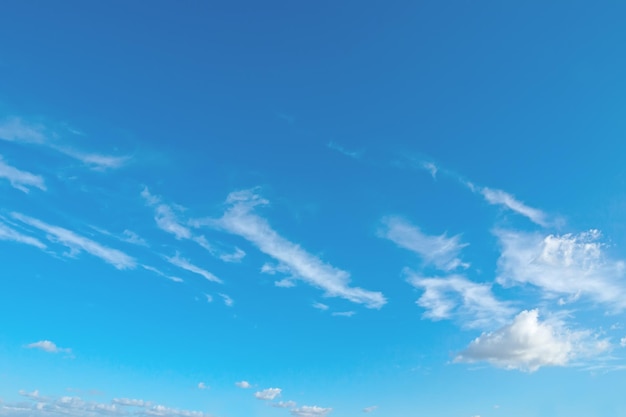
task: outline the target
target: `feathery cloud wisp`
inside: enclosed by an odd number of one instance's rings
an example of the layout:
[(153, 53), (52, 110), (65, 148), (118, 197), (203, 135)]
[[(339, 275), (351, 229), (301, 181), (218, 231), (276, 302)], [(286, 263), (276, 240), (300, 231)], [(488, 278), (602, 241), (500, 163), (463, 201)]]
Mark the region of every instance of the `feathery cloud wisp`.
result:
[(20, 170), (6, 163), (0, 155), (0, 178), (5, 178), (15, 188), (23, 192), (28, 193), (31, 187), (37, 188), (43, 191), (47, 191), (43, 177), (33, 174), (29, 172)]

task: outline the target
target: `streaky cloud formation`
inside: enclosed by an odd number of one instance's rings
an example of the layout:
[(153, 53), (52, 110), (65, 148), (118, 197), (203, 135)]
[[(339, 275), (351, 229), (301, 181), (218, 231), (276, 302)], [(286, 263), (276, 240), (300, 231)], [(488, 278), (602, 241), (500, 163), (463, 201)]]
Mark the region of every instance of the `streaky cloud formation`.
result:
[(12, 213), (11, 216), (16, 220), (40, 230), (46, 233), (46, 237), (49, 241), (63, 245), (70, 249), (70, 256), (81, 252), (85, 252), (95, 256), (121, 270), (128, 269), (132, 269), (136, 267), (136, 263), (135, 259), (119, 250), (104, 246), (92, 240), (77, 234), (67, 229), (61, 227), (50, 225), (37, 219), (18, 213)]
[(53, 342), (48, 340), (44, 340), (36, 342), (24, 346), (29, 349), (35, 349), (44, 351), (50, 353), (66, 353), (71, 354), (71, 349), (67, 348), (62, 348), (58, 346)]
[(188, 271), (194, 273), (203, 277), (209, 281), (219, 283), (223, 283), (223, 281), (210, 272), (204, 269), (193, 264), (186, 259), (182, 257), (177, 253), (172, 257), (165, 257), (166, 260), (172, 264), (180, 268)]
[(426, 264), (431, 264), (441, 270), (448, 271), (460, 268), (465, 268), (470, 265), (462, 262), (458, 257), (461, 250), (469, 244), (461, 243), (460, 234), (449, 238), (445, 234), (432, 236), (424, 233), (417, 227), (400, 217), (394, 216), (389, 216), (382, 219), (381, 226), (378, 231), (378, 236), (390, 240), (400, 247), (411, 251), (419, 255), (423, 259)]
[(541, 210), (531, 207), (518, 200), (513, 195), (501, 190), (482, 187), (479, 192), (485, 199), (489, 203), (493, 205), (501, 205), (527, 218), (538, 225), (545, 227), (551, 225), (547, 219), (548, 216)]
[(344, 147), (336, 142), (331, 141), (327, 143), (327, 147), (332, 150), (336, 151), (344, 155), (354, 159), (360, 159), (362, 156), (363, 152), (361, 151), (354, 151), (348, 150)]
[(5, 224), (0, 221), (0, 240), (9, 241), (30, 245), (42, 250), (46, 250), (46, 245), (39, 240), (33, 237), (21, 233)]
[(509, 320), (516, 311), (510, 303), (497, 300), (492, 292), (490, 284), (473, 282), (461, 275), (452, 275), (444, 277), (423, 277), (407, 270), (408, 277), (407, 281), (415, 287), (424, 291), (416, 303), (427, 311), (422, 315), (432, 320), (438, 320), (456, 318), (467, 328), (489, 328), (500, 325)]
[(31, 187), (37, 188), (43, 191), (46, 191), (45, 181), (44, 181), (43, 177), (33, 174), (29, 172), (20, 170), (6, 163), (0, 155), (0, 178), (6, 179), (15, 188), (25, 193), (29, 193)]
[(90, 153), (78, 150), (66, 145), (60, 144), (50, 140), (49, 137), (58, 135), (54, 133), (50, 133), (46, 127), (40, 124), (34, 124), (26, 122), (21, 118), (17, 117), (10, 117), (0, 123), (0, 139), (11, 142), (42, 145), (54, 150), (76, 160), (93, 169), (98, 170), (114, 169), (125, 165), (131, 158), (127, 156), (113, 156), (94, 153)]
[(589, 357), (604, 352), (610, 348), (610, 343), (606, 340), (599, 339), (587, 331), (573, 331), (566, 328), (560, 321), (548, 322), (540, 322), (538, 318), (538, 310), (525, 310), (518, 314), (512, 322), (493, 332), (483, 334), (471, 342), (467, 349), (458, 354), (454, 360), (456, 362), (467, 362), (471, 363), (485, 361), (501, 368), (533, 372), (544, 366), (565, 366), (574, 359)]
[(154, 273), (167, 279), (173, 282), (181, 283), (184, 282), (181, 278), (173, 276), (168, 275), (164, 273), (158, 269), (147, 265), (141, 265), (144, 269)]
[(254, 245), (262, 252), (277, 260), (283, 267), (287, 268), (293, 277), (308, 283), (324, 290), (329, 297), (341, 297), (356, 303), (364, 304), (369, 308), (380, 308), (387, 302), (382, 293), (349, 286), (350, 274), (326, 263), (302, 249), (299, 245), (293, 243), (278, 234), (269, 224), (266, 220), (253, 212), (256, 206), (269, 204), (269, 203), (251, 190), (232, 192), (227, 199), (228, 208), (222, 217), (216, 220), (201, 221), (196, 224), (208, 224), (212, 226), (244, 238)]
[(626, 306), (626, 292), (625, 271), (626, 263), (622, 260), (613, 259), (605, 253), (605, 246), (600, 241), (601, 233), (595, 230), (574, 234), (557, 235), (507, 230), (496, 230), (495, 234), (501, 246), (501, 253), (498, 263), (498, 274), (497, 281), (502, 285), (507, 286), (528, 284), (538, 287), (546, 297), (568, 296), (563, 302), (573, 301), (583, 297), (610, 307), (616, 311), (622, 311)]

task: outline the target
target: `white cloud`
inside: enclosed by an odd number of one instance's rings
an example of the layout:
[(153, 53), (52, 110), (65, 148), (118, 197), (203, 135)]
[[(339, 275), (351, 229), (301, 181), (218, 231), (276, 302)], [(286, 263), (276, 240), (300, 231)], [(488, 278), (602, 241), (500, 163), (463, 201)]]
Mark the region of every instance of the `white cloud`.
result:
[(516, 284), (531, 284), (543, 290), (545, 296), (555, 298), (561, 295), (567, 295), (571, 301), (583, 296), (587, 297), (596, 302), (608, 304), (618, 311), (626, 308), (626, 288), (624, 281), (626, 263), (621, 260), (612, 259), (604, 253), (604, 245), (599, 242), (600, 234), (597, 230), (576, 234), (555, 235), (499, 230), (495, 232), (501, 247), (501, 253), (498, 263), (498, 281), (501, 285), (510, 286)]
[(492, 189), (485, 187), (479, 190), (480, 192), (487, 202), (493, 205), (501, 205), (529, 219), (533, 222), (544, 227), (549, 225), (546, 214), (538, 209), (530, 207), (518, 200), (512, 195), (504, 191), (497, 189)]
[(140, 246), (148, 246), (148, 243), (136, 233), (130, 230), (127, 229), (122, 232), (122, 235), (121, 240), (128, 243), (134, 244)]
[(317, 302), (316, 302), (312, 304), (312, 307), (319, 310), (325, 311), (329, 309), (329, 306), (325, 304)]
[(254, 396), (258, 399), (263, 400), (273, 400), (281, 394), (282, 390), (279, 388), (269, 388), (259, 391), (255, 392)]
[(46, 233), (46, 238), (52, 242), (61, 244), (69, 248), (72, 254), (79, 253), (83, 251), (95, 256), (121, 270), (126, 269), (132, 269), (136, 267), (136, 263), (135, 259), (116, 249), (106, 247), (92, 240), (60, 227), (47, 224), (37, 219), (29, 217), (19, 213), (12, 213), (12, 217), (22, 222), (38, 229)]
[(201, 235), (194, 235), (191, 229), (184, 224), (184, 222), (179, 219), (179, 215), (186, 209), (178, 205), (170, 205), (162, 203), (160, 197), (151, 194), (146, 186), (141, 193), (142, 198), (145, 200), (147, 205), (154, 208), (155, 215), (154, 219), (158, 228), (167, 233), (172, 235), (179, 240), (191, 240), (206, 250), (212, 255), (227, 263), (238, 263), (245, 257), (246, 253), (241, 249), (236, 247), (232, 252), (226, 252), (209, 243), (205, 236)]
[(335, 312), (331, 313), (332, 316), (345, 317), (351, 317), (355, 315), (357, 313), (353, 311), (345, 311), (343, 312)]
[(460, 252), (467, 244), (461, 243), (459, 235), (448, 237), (445, 234), (432, 236), (423, 233), (418, 227), (399, 217), (392, 216), (381, 219), (382, 225), (378, 232), (379, 237), (390, 240), (400, 247), (411, 251), (421, 256), (426, 264), (430, 264), (444, 271), (449, 271), (460, 267), (464, 268), (468, 266), (458, 258)]
[(44, 340), (36, 342), (24, 346), (29, 349), (35, 349), (42, 350), (49, 353), (66, 353), (71, 354), (71, 349), (58, 347), (54, 342), (48, 340)]
[(329, 414), (332, 410), (332, 408), (325, 408), (317, 406), (304, 406), (291, 410), (291, 415), (299, 417), (323, 417)]
[(251, 388), (251, 384), (247, 381), (243, 380), (235, 383), (236, 386), (243, 389), (247, 389)]
[(179, 283), (182, 283), (183, 281), (181, 278), (173, 276), (168, 275), (164, 273), (156, 268), (146, 265), (141, 265), (142, 267), (143, 268), (147, 270), (165, 278), (171, 281)]
[(221, 293), (217, 294), (222, 298), (225, 305), (229, 307), (232, 307), (234, 304), (234, 300), (229, 296), (225, 294)]
[(211, 388), (203, 382), (199, 382), (197, 386), (199, 388), (197, 389), (203, 390), (207, 390)]
[(82, 400), (81, 398), (66, 396), (57, 398), (43, 397), (38, 394), (19, 392), (31, 401), (27, 403), (23, 402), (16, 404), (8, 404), (0, 402), (0, 416), (7, 417), (57, 417), (61, 416), (80, 417), (97, 417), (132, 416), (143, 417), (147, 416), (168, 417), (210, 417), (204, 412), (170, 408), (163, 405), (154, 405), (149, 402), (137, 399), (119, 398), (114, 399), (109, 403), (102, 403)]
[(118, 398), (114, 398), (111, 403), (118, 405), (128, 407), (146, 407), (151, 405), (150, 403), (140, 399)]
[(177, 253), (174, 257), (165, 257), (167, 261), (180, 268), (199, 275), (212, 282), (222, 283), (222, 280), (206, 270), (192, 264), (187, 260), (183, 258)]
[(0, 178), (6, 178), (13, 187), (23, 192), (28, 193), (31, 187), (37, 188), (43, 191), (47, 191), (44, 180), (41, 176), (36, 175), (29, 172), (20, 170), (6, 163), (0, 155)]
[(55, 150), (65, 155), (77, 160), (94, 169), (100, 170), (117, 168), (125, 164), (130, 158), (126, 155), (121, 157), (84, 152), (65, 145), (61, 145), (49, 140), (49, 137), (58, 136), (58, 134), (50, 133), (44, 125), (28, 123), (17, 117), (11, 117), (0, 122), (0, 139), (13, 142), (42, 145)]
[(622, 337), (620, 340), (620, 346), (622, 347), (626, 347), (626, 337)]
[(359, 159), (362, 157), (363, 151), (354, 151), (348, 150), (344, 147), (341, 145), (336, 143), (336, 142), (331, 141), (327, 143), (327, 147), (332, 150), (336, 151), (344, 155), (355, 159)]
[(273, 403), (271, 405), (272, 407), (281, 408), (291, 408), (296, 407), (297, 403), (293, 401), (279, 401), (281, 402)]
[(425, 161), (421, 163), (421, 167), (426, 170), (430, 173), (433, 179), (436, 179), (437, 171), (438, 173), (438, 168), (434, 163), (430, 162), (425, 162)]
[(305, 251), (298, 245), (289, 241), (273, 230), (265, 219), (253, 213), (254, 206), (268, 204), (251, 190), (230, 193), (227, 200), (228, 208), (221, 219), (208, 221), (213, 226), (242, 237), (252, 243), (262, 252), (272, 257), (289, 270), (293, 277), (308, 283), (325, 291), (327, 296), (340, 297), (347, 299), (353, 302), (365, 304), (368, 308), (381, 308), (386, 302), (385, 297), (380, 293), (349, 286), (350, 274), (326, 263)]
[(46, 249), (46, 245), (39, 240), (33, 237), (25, 235), (13, 229), (1, 222), (0, 223), (0, 240), (11, 241), (24, 244), (30, 245), (38, 248), (43, 250)]
[(408, 282), (415, 287), (425, 290), (416, 303), (425, 309), (424, 317), (434, 320), (455, 318), (461, 321), (468, 328), (486, 328), (502, 324), (510, 319), (515, 312), (509, 303), (497, 300), (491, 291), (491, 285), (483, 283), (475, 283), (460, 275), (453, 275), (445, 277), (423, 277), (407, 271), (409, 275)]
[(377, 408), (378, 410), (378, 406), (374, 405), (374, 406), (365, 407), (363, 410), (363, 412), (368, 413), (375, 411)]
[(213, 301), (213, 296), (209, 294), (205, 294), (207, 293), (203, 294), (205, 295), (206, 300), (208, 303), (212, 303)]
[(518, 314), (512, 322), (493, 332), (484, 333), (470, 343), (469, 347), (455, 357), (455, 362), (472, 362), (486, 361), (497, 367), (533, 372), (543, 366), (564, 366), (570, 363), (573, 359), (594, 356), (607, 350), (610, 346), (606, 340), (600, 340), (596, 338), (588, 331), (574, 331), (567, 329), (560, 321), (546, 322), (539, 322), (537, 310), (525, 310)]

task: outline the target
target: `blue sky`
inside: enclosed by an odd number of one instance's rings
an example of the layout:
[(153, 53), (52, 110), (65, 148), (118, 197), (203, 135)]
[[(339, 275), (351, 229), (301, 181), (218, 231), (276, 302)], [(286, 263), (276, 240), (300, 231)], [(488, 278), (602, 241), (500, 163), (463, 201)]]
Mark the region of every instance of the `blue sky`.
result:
[(0, 416), (326, 417), (387, 416), (572, 417), (618, 415), (626, 412), (626, 400), (617, 394), (626, 370), (626, 150), (625, 5), (619, 2), (474, 2), (358, 1), (104, 2), (6, 2), (0, 19)]

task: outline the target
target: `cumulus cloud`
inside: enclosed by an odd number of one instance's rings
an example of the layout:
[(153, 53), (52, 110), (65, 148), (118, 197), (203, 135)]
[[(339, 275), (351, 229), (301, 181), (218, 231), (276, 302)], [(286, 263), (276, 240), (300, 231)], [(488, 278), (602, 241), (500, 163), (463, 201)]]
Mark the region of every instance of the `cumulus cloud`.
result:
[(600, 233), (596, 230), (575, 234), (558, 235), (521, 232), (508, 230), (498, 230), (495, 232), (501, 247), (501, 253), (498, 263), (498, 281), (501, 285), (510, 286), (517, 284), (531, 284), (541, 289), (546, 297), (555, 297), (566, 295), (570, 301), (584, 296), (596, 302), (606, 304), (619, 311), (626, 307), (626, 289), (624, 282), (626, 265), (624, 261), (613, 259), (605, 253), (605, 246), (599, 241)]
[(291, 415), (299, 417), (323, 417), (329, 414), (332, 410), (332, 408), (325, 408), (317, 406), (302, 406), (302, 407), (291, 409)]
[(411, 285), (424, 291), (416, 303), (425, 309), (424, 317), (433, 320), (456, 318), (462, 322), (464, 326), (471, 328), (488, 328), (496, 325), (500, 325), (509, 320), (516, 311), (509, 303), (497, 300), (492, 292), (490, 284), (473, 282), (461, 275), (452, 275), (444, 277), (425, 277), (406, 271), (409, 276), (407, 280)]
[(9, 404), (0, 402), (0, 416), (13, 417), (57, 417), (61, 416), (80, 417), (101, 417), (130, 416), (181, 417), (209, 417), (209, 414), (199, 411), (176, 409), (138, 399), (118, 398), (114, 399), (109, 403), (86, 401), (78, 397), (67, 396), (56, 398), (40, 396), (38, 392), (32, 393), (20, 393), (31, 401), (26, 403)]
[(525, 310), (518, 314), (512, 322), (493, 332), (484, 333), (470, 343), (469, 347), (456, 356), (455, 362), (466, 362), (470, 363), (484, 361), (505, 369), (516, 369), (524, 371), (533, 372), (544, 366), (564, 366), (570, 363), (573, 359), (594, 356), (607, 350), (610, 346), (609, 341), (597, 339), (589, 331), (573, 331), (568, 329), (560, 322), (539, 321), (537, 310)]
[(282, 390), (279, 388), (269, 388), (259, 391), (255, 392), (254, 396), (258, 399), (263, 400), (273, 400), (281, 394)]
[(549, 225), (546, 214), (541, 210), (531, 207), (516, 199), (513, 195), (501, 190), (484, 187), (480, 189), (480, 193), (489, 204), (503, 206), (529, 219), (533, 222), (544, 227)]
[(219, 283), (223, 281), (208, 271), (195, 265), (191, 263), (186, 259), (181, 257), (177, 252), (176, 255), (172, 257), (166, 257), (166, 260), (172, 264), (180, 268), (188, 271), (194, 273), (203, 277), (209, 281)]
[(247, 389), (251, 388), (251, 384), (247, 381), (243, 380), (235, 383), (236, 386), (243, 389)]
[(136, 267), (136, 260), (119, 250), (104, 246), (92, 240), (77, 234), (67, 229), (56, 226), (50, 225), (39, 220), (19, 213), (12, 213), (13, 218), (23, 223), (38, 229), (46, 233), (47, 239), (54, 243), (58, 243), (65, 246), (70, 249), (71, 255), (83, 252), (93, 255), (121, 270), (126, 269), (132, 269)]
[(450, 238), (444, 234), (434, 236), (425, 234), (416, 226), (402, 218), (394, 216), (382, 218), (380, 229), (377, 236), (390, 240), (400, 247), (411, 251), (419, 255), (424, 261), (427, 264), (433, 265), (441, 270), (448, 271), (461, 267), (467, 267), (468, 265), (462, 262), (458, 257), (460, 252), (467, 244), (461, 243), (459, 234)]
[(31, 188), (37, 188), (43, 191), (46, 191), (45, 181), (44, 181), (43, 177), (33, 174), (29, 172), (20, 170), (6, 163), (0, 155), (0, 178), (6, 179), (15, 188), (23, 192), (28, 193)]
[(36, 342), (24, 346), (29, 349), (36, 349), (44, 351), (50, 353), (71, 353), (71, 349), (58, 347), (54, 342), (47, 340), (44, 340)]
[(328, 297), (341, 297), (356, 303), (361, 303), (370, 308), (380, 308), (387, 302), (382, 293), (370, 291), (360, 288), (350, 286), (350, 274), (324, 262), (278, 234), (269, 224), (267, 220), (254, 213), (254, 207), (261, 205), (266, 205), (268, 202), (250, 190), (230, 193), (227, 200), (228, 207), (221, 219), (200, 222), (242, 237), (254, 245), (262, 252), (272, 257), (288, 270), (292, 277), (324, 290)]

